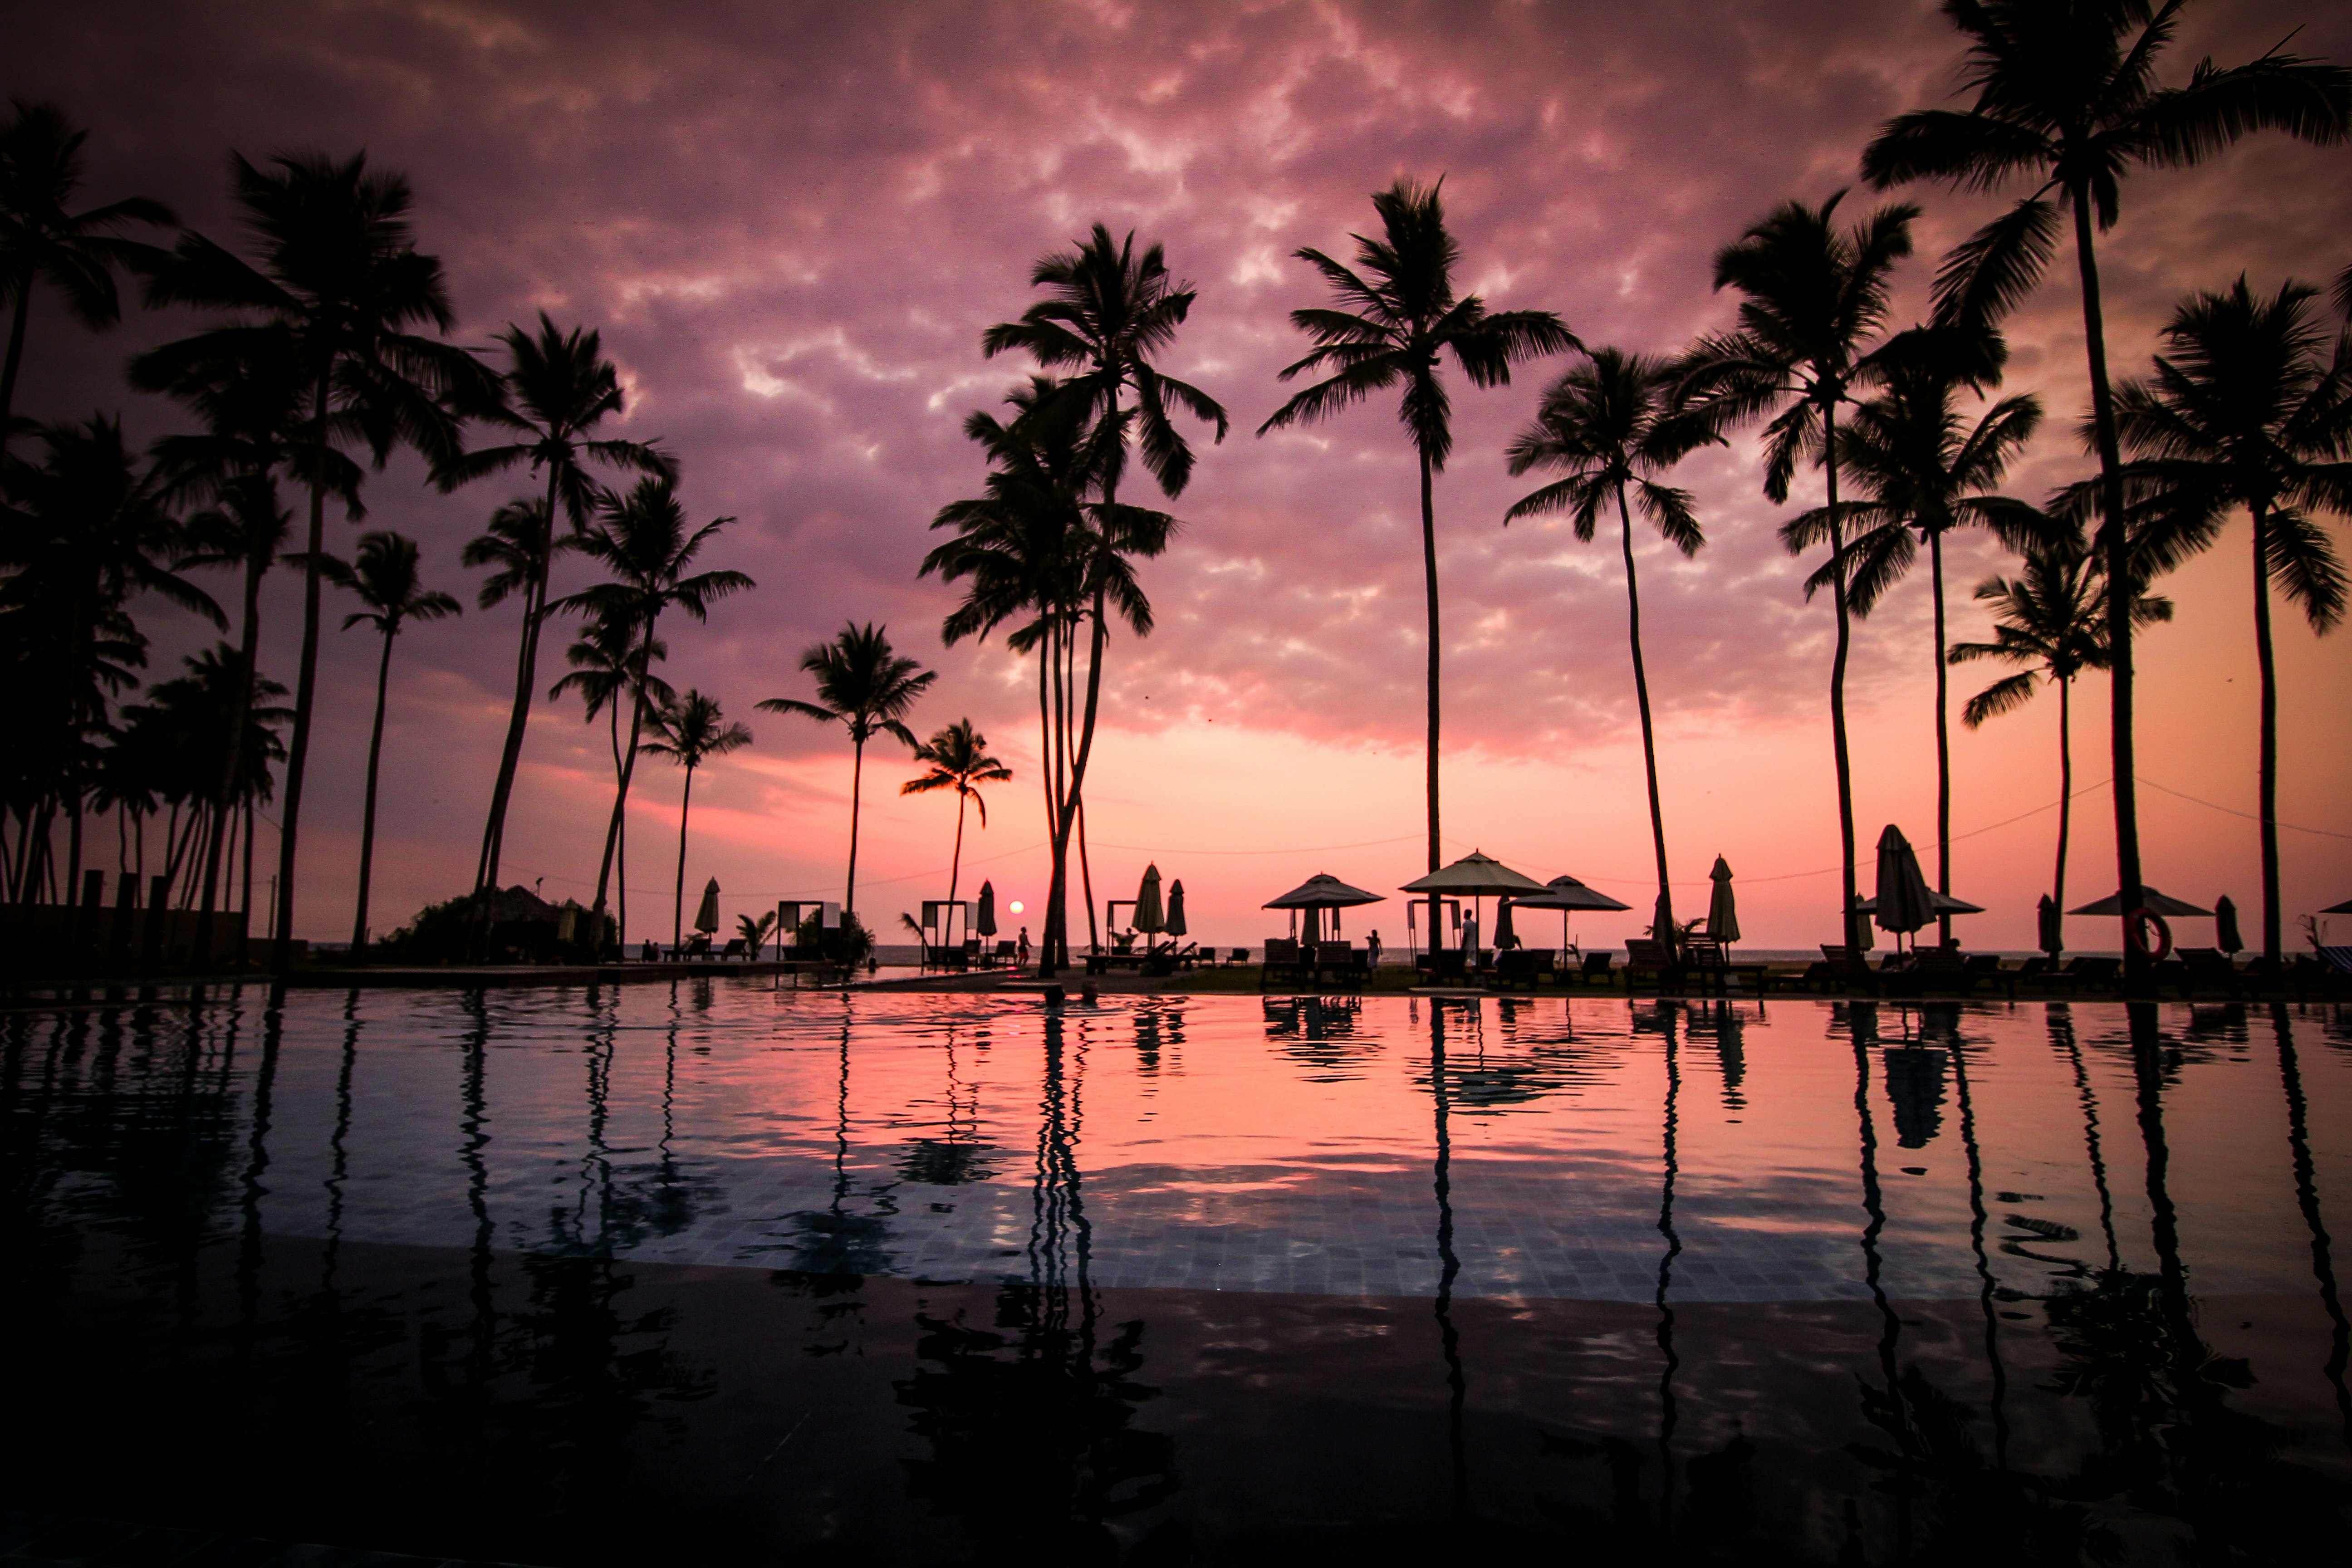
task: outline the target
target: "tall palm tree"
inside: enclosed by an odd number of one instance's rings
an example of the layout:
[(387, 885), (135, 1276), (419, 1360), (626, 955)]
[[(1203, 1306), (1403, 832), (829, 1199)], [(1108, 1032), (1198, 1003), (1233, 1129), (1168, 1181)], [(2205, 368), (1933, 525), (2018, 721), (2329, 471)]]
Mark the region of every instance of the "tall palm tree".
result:
[(0, 454), (5, 454), (13, 427), (14, 394), (19, 374), (34, 286), (44, 281), (58, 291), (75, 318), (93, 331), (110, 328), (120, 320), (120, 299), (113, 274), (116, 268), (149, 265), (160, 253), (152, 247), (119, 237), (116, 232), (131, 223), (167, 227), (178, 222), (171, 209), (149, 198), (132, 197), (77, 213), (68, 212), (84, 173), (81, 148), (88, 135), (53, 104), (12, 100), (13, 117), (0, 127), (0, 300), (12, 312), (4, 361), (0, 361)]
[(1694, 450), (1724, 439), (1705, 417), (1676, 405), (1676, 368), (1667, 360), (1611, 347), (1592, 351), (1589, 362), (1567, 371), (1546, 393), (1535, 420), (1512, 441), (1507, 453), (1512, 475), (1540, 469), (1562, 475), (1512, 504), (1504, 521), (1566, 511), (1580, 542), (1591, 542), (1601, 509), (1612, 503), (1619, 517), (1629, 604), (1628, 632), (1643, 741), (1658, 887), (1653, 930), (1661, 940), (1671, 940), (1674, 927), (1651, 706), (1642, 648), (1640, 606), (1627, 490), (1631, 487), (1650, 524), (1687, 558), (1706, 542), (1686, 491), (1662, 484), (1658, 478)]
[(862, 790), (863, 745), (877, 732), (887, 732), (915, 750), (919, 743), (902, 719), (938, 677), (913, 659), (895, 655), (883, 627), (871, 623), (862, 626), (845, 624), (831, 641), (812, 646), (802, 654), (798, 668), (816, 679), (817, 702), (779, 697), (757, 703), (761, 710), (802, 715), (824, 722), (839, 722), (846, 729), (854, 749), (853, 805), (844, 911), (855, 912), (856, 862)]
[[(600, 712), (606, 715), (617, 789), (623, 787), (627, 771), (619, 730), (620, 712), (642, 691), (650, 715), (674, 700), (674, 690), (651, 668), (667, 658), (667, 643), (658, 638), (638, 638), (635, 623), (626, 616), (602, 615), (593, 619), (565, 652), (571, 670), (550, 689), (551, 700), (571, 690), (583, 698), (585, 720), (592, 722)], [(628, 883), (625, 813), (614, 837), (615, 930), (625, 937)]]
[(449, 594), (425, 587), (419, 577), (419, 549), (415, 541), (394, 531), (371, 531), (362, 535), (353, 562), (332, 572), (339, 585), (352, 592), (365, 607), (344, 617), (342, 630), (364, 624), (381, 634), (383, 640), (366, 776), (359, 874), (352, 950), (354, 958), (363, 957), (366, 945), (381, 751), (394, 641), (408, 623), (436, 620), (461, 614), (461, 605)]
[(583, 437), (603, 418), (624, 412), (625, 399), (615, 366), (601, 353), (601, 333), (578, 327), (563, 333), (542, 310), (535, 335), (512, 323), (500, 340), (509, 353), (505, 402), (483, 412), (485, 422), (519, 433), (515, 442), (473, 450), (442, 467), (437, 479), (444, 489), (526, 463), (546, 476), (544, 505), (516, 515), (513, 521), (535, 522), (541, 532), (520, 545), (528, 576), (520, 585), (525, 604), (513, 701), (478, 865), (476, 891), (497, 886), (503, 832), (535, 686), (540, 629), (545, 618), (548, 569), (554, 552), (552, 523), (559, 506), (575, 535), (584, 530), (600, 490), (586, 470), (590, 462), (646, 476), (677, 478), (676, 461), (652, 443)]
[(2122, 472), (2129, 492), (2147, 495), (2137, 532), (2151, 570), (2161, 570), (2213, 542), (2229, 517), (2242, 508), (2251, 519), (2259, 700), (2259, 805), (2264, 954), (2275, 963), (2283, 954), (2276, 817), (2277, 733), (2271, 596), (2274, 589), (2301, 608), (2315, 632), (2325, 634), (2343, 617), (2347, 595), (2346, 572), (2318, 515), (2352, 513), (2352, 335), (2331, 335), (2312, 308), (2319, 290), (2290, 279), (2267, 300), (2253, 296), (2242, 274), (2227, 292), (2198, 292), (2180, 303), (2162, 333), (2168, 352), (2155, 359), (2153, 377), (2116, 388), (2117, 432), (2130, 460)]
[[(2030, 393), (2000, 399), (1969, 423), (1956, 404), (1988, 376), (1980, 353), (1948, 341), (1956, 334), (1927, 329), (1902, 334), (1886, 346), (1883, 390), (1856, 408), (1839, 442), (1839, 464), (1868, 500), (1847, 503), (1842, 521), (1849, 530), (1846, 594), (1852, 614), (1865, 617), (1917, 559), (1917, 544), (1926, 542), (1930, 565), (1937, 782), (1937, 890), (1950, 894), (1950, 779), (1943, 542), (1955, 527), (1983, 526), (2021, 553), (2041, 540), (2052, 526), (2042, 512), (2022, 501), (1993, 493), (2040, 425), (2042, 407)], [(1831, 530), (1828, 511), (1817, 510), (1783, 525), (1780, 538), (1792, 555), (1828, 541)], [(1824, 567), (1806, 585), (1809, 595), (1830, 583), (1832, 569)], [(1950, 916), (1939, 916), (1939, 940), (1948, 941)]]
[[(2042, 682), (2057, 687), (2060, 705), (2059, 733), (2062, 791), (2052, 898), (2056, 908), (2064, 909), (2072, 799), (2071, 690), (2073, 680), (2085, 670), (2112, 668), (2104, 558), (2094, 554), (2077, 533), (2054, 529), (2028, 551), (2022, 574), (1988, 579), (1975, 590), (1975, 600), (1991, 606), (1996, 617), (1993, 642), (1956, 642), (1944, 656), (1952, 666), (1990, 658), (2024, 668), (1973, 695), (1963, 707), (1963, 722), (1971, 730), (2029, 701)], [(2164, 598), (2138, 595), (2132, 615), (2137, 624), (2170, 620), (2173, 606)]]
[(13, 569), (0, 585), (0, 604), (25, 639), (11, 678), (29, 712), (17, 746), (28, 754), (31, 815), (23, 824), (12, 880), (16, 898), (27, 899), (57, 811), (68, 817), (68, 886), (78, 884), (82, 838), (82, 784), (94, 739), (107, 731), (110, 697), (131, 684), (145, 661), (147, 640), (131, 621), (126, 606), (139, 595), (152, 593), (220, 626), (226, 621), (215, 601), (174, 569), (186, 546), (185, 531), (161, 477), (126, 445), (119, 420), (99, 415), (85, 422), (42, 426), (37, 433), (42, 456), (37, 463), (14, 457), (0, 463), (0, 500), (6, 501), (9, 526), (0, 532), (0, 566)]
[(1786, 500), (1798, 458), (1811, 455), (1823, 469), (1835, 636), (1830, 688), (1833, 757), (1839, 800), (1842, 881), (1840, 928), (1849, 949), (1856, 945), (1855, 847), (1844, 694), (1851, 640), (1846, 533), (1838, 485), (1839, 409), (1879, 372), (1871, 346), (1886, 317), (1893, 270), (1911, 251), (1910, 226), (1919, 209), (1907, 204), (1880, 208), (1843, 231), (1833, 221), (1842, 191), (1816, 207), (1793, 200), (1782, 205), (1716, 256), (1715, 287), (1736, 287), (1743, 296), (1734, 330), (1701, 339), (1685, 358), (1686, 392), (1701, 397), (1711, 417), (1727, 423), (1783, 407), (1767, 426), (1764, 494), (1776, 504)]
[(306, 153), (279, 155), (267, 171), (233, 153), (233, 194), (246, 227), (257, 244), (258, 266), (188, 232), (149, 281), (149, 302), (238, 311), (238, 320), (199, 335), (200, 352), (233, 359), (240, 340), (275, 329), (291, 332), (305, 382), (305, 443), (297, 464), (309, 492), (303, 631), (281, 821), (274, 966), (289, 963), (298, 904), (299, 826), (317, 679), (324, 510), (334, 482), (324, 451), (359, 441), (380, 469), (398, 445), (415, 448), (438, 468), (457, 457), (457, 409), (479, 410), (496, 405), (497, 377), (467, 353), (414, 329), (449, 331), (456, 322), (438, 259), (416, 250), (408, 215), (414, 197), (404, 175), (367, 172), (363, 153), (340, 162)]
[[(1076, 634), (1097, 602), (1142, 637), (1152, 631), (1154, 614), (1134, 570), (1134, 559), (1160, 554), (1179, 524), (1166, 513), (1085, 498), (1099, 489), (1096, 471), (1108, 449), (1089, 437), (1080, 404), (1057, 395), (1058, 383), (1041, 375), (1006, 399), (1015, 416), (1007, 423), (977, 410), (966, 421), (966, 433), (984, 448), (992, 463), (983, 495), (950, 503), (934, 517), (933, 529), (954, 528), (958, 535), (928, 553), (920, 572), (966, 584), (964, 600), (942, 623), (947, 644), (1020, 620), (1005, 639), (1010, 651), (1039, 655), (1040, 756), (1050, 838), (1066, 847), (1079, 808), (1071, 787), (1077, 727)], [(1047, 973), (1067, 962), (1066, 913), (1058, 890), (1047, 902), (1040, 963)]]
[(977, 810), (983, 831), (986, 826), (985, 804), (978, 786), (982, 783), (1011, 781), (1013, 773), (988, 751), (986, 739), (967, 717), (934, 732), (929, 740), (914, 748), (914, 760), (928, 766), (925, 773), (900, 785), (902, 795), (953, 789), (960, 803), (948, 900), (954, 905), (960, 882), (960, 861), (966, 804)]
[[(1433, 481), (1452, 453), (1451, 401), (1441, 375), (1441, 357), (1448, 353), (1475, 387), (1507, 385), (1515, 361), (1582, 347), (1555, 313), (1541, 310), (1488, 311), (1479, 296), (1455, 296), (1453, 276), (1461, 250), (1445, 225), (1438, 184), (1424, 186), (1402, 176), (1388, 189), (1370, 197), (1383, 227), (1381, 238), (1356, 235), (1356, 267), (1349, 268), (1312, 247), (1293, 253), (1317, 269), (1340, 309), (1297, 309), (1289, 319), (1317, 346), (1279, 374), (1284, 383), (1311, 372), (1326, 377), (1292, 396), (1259, 427), (1257, 434), (1328, 419), (1374, 392), (1400, 388), (1399, 415), (1418, 457), (1427, 624), (1426, 738), (1427, 860), (1431, 872), (1440, 865), (1440, 605), (1435, 543)], [(1432, 894), (1430, 914), (1434, 934), (1438, 898)]]
[(703, 622), (713, 601), (755, 586), (749, 575), (731, 570), (689, 571), (703, 547), (734, 518), (722, 516), (690, 532), (670, 477), (644, 477), (628, 493), (605, 495), (598, 503), (596, 522), (577, 547), (608, 572), (610, 579), (557, 602), (551, 607), (634, 626), (636, 650), (630, 731), (601, 863), (591, 927), (599, 940), (626, 798), (651, 702), (644, 676), (656, 647), (656, 628), (662, 615), (674, 607)]
[(667, 757), (684, 768), (678, 858), (674, 897), (673, 949), (682, 945), (683, 893), (692, 780), (697, 767), (713, 757), (724, 755), (750, 744), (753, 738), (748, 727), (739, 721), (726, 721), (718, 700), (690, 687), (682, 696), (663, 705), (654, 716), (655, 739), (643, 743), (644, 752)]
[[(2118, 221), (2122, 177), (2138, 166), (2182, 168), (2213, 155), (2250, 132), (2274, 128), (2313, 143), (2333, 144), (2352, 130), (2352, 72), (2275, 49), (2249, 64), (2227, 68), (2200, 61), (2184, 88), (2159, 88), (2155, 73), (2186, 0), (1945, 0), (1945, 12), (1969, 42), (1960, 89), (1975, 95), (1968, 109), (1915, 110), (1887, 121), (1862, 155), (1863, 174), (1878, 189), (1918, 180), (1941, 180), (1962, 191), (1990, 193), (2021, 177), (2035, 181), (2033, 191), (1972, 235), (1940, 266), (1934, 291), (1940, 322), (1990, 323), (2032, 291), (2057, 250), (2063, 207), (2071, 209), (2100, 479), (2101, 543), (2111, 580), (2125, 581), (2132, 569), (2115, 405), (2109, 380), (2095, 237)], [(2134, 757), (2134, 671), (2129, 610), (2119, 596), (2109, 604), (2113, 653), (2111, 738), (2120, 901), (2128, 921), (2142, 890)], [(2127, 938), (2122, 944), (2136, 983), (2145, 978), (2144, 957)]]
[[(1031, 285), (1050, 291), (1017, 321), (992, 325), (982, 337), (984, 356), (1025, 350), (1045, 371), (1067, 373), (1055, 386), (1055, 418), (1073, 418), (1084, 426), (1089, 459), (1085, 465), (1101, 504), (1116, 508), (1130, 436), (1136, 439), (1145, 466), (1169, 500), (1181, 495), (1194, 463), (1192, 447), (1170, 417), (1171, 405), (1213, 426), (1219, 444), (1228, 432), (1228, 413), (1213, 397), (1159, 369), (1152, 359), (1169, 347), (1197, 296), (1190, 284), (1174, 281), (1156, 243), (1137, 258), (1131, 232), (1118, 244), (1099, 222), (1078, 248), (1044, 256), (1032, 269)], [(1066, 891), (1066, 840), (1075, 826), (1084, 863), (1083, 789), (1097, 724), (1103, 659), (1109, 629), (1107, 582), (1098, 578), (1089, 597), (1090, 644), (1086, 698), (1069, 764), (1068, 807), (1054, 823), (1056, 847), (1048, 909), (1062, 911)], [(1137, 553), (1158, 554), (1165, 535)], [(1095, 912), (1087, 899), (1090, 931)]]

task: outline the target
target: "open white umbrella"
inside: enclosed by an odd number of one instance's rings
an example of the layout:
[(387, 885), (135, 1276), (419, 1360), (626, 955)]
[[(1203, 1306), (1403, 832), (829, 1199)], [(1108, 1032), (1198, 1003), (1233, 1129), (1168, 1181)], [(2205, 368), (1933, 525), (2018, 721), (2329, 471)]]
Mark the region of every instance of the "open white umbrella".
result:
[(719, 887), (714, 877), (709, 880), (699, 903), (694, 923), (695, 929), (705, 933), (716, 932), (719, 925)]
[(1471, 855), (1402, 886), (1401, 891), (1476, 897), (1542, 893), (1545, 886), (1475, 850)]
[(1889, 823), (1878, 839), (1874, 922), (1881, 928), (1898, 934), (1916, 931), (1935, 921), (1933, 896), (1925, 880), (1914, 849), (1898, 827)]
[(1707, 932), (1710, 937), (1727, 945), (1738, 940), (1740, 935), (1733, 886), (1733, 873), (1725, 858), (1719, 854), (1710, 873), (1713, 887), (1707, 920)]

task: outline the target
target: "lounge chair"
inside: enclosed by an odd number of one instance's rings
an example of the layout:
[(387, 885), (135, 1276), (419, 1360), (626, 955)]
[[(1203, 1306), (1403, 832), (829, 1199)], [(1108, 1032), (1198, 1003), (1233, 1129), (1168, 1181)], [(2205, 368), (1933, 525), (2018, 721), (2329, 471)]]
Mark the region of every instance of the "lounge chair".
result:
[(1226, 966), (1244, 964), (1248, 962), (1250, 951), (1247, 947), (1234, 947), (1230, 950), (1229, 956), (1223, 961)]
[(1822, 960), (1808, 967), (1801, 982), (1807, 990), (1846, 991), (1865, 995), (1876, 995), (1880, 984), (1880, 972), (1874, 972), (1860, 952), (1842, 944), (1822, 944)]
[(719, 956), (723, 960), (730, 959), (747, 962), (750, 956), (748, 946), (744, 939), (738, 937), (730, 939), (726, 943)]
[(1580, 966), (1572, 972), (1577, 984), (1587, 988), (1597, 986), (1613, 988), (1613, 952), (1604, 950), (1582, 954)]
[(2237, 966), (2230, 956), (2214, 948), (2179, 950), (2177, 955), (2186, 969), (2189, 986), (2191, 992), (2218, 992), (2234, 999), (2242, 995), (2242, 981)]
[(1499, 952), (1488, 980), (1489, 986), (1497, 990), (1538, 989), (1544, 979), (1552, 975), (1554, 969), (1554, 953), (1549, 950), (1512, 949)]
[(1262, 984), (1284, 983), (1296, 984), (1307, 977), (1307, 966), (1302, 963), (1299, 943), (1296, 939), (1270, 939), (1264, 945)]

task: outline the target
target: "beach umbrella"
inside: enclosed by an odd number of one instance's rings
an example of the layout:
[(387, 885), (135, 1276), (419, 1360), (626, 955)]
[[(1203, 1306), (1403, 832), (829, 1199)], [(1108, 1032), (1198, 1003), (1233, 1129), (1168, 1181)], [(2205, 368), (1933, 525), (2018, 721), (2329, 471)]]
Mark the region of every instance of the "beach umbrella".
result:
[(1350, 886), (1328, 874), (1318, 873), (1297, 888), (1262, 905), (1266, 909), (1315, 909), (1353, 907), (1384, 900), (1386, 897)]
[[(1857, 952), (1869, 952), (1874, 948), (1876, 927), (1871, 920), (1866, 918), (1853, 924), (1856, 939), (1854, 946)], [(1858, 899), (1855, 902), (1855, 913), (1868, 916), (1874, 909), (1874, 900)]]
[(1738, 920), (1733, 885), (1733, 873), (1725, 858), (1719, 854), (1709, 875), (1714, 884), (1707, 920), (1707, 932), (1711, 938), (1727, 944), (1738, 941), (1740, 935)]
[[(1940, 918), (1948, 915), (1985, 912), (1983, 908), (1954, 896), (1929, 889), (1927, 897), (1935, 916)], [(1858, 913), (1874, 914), (1879, 905), (1875, 897), (1856, 900), (1855, 909)]]
[(2041, 897), (2037, 910), (2038, 945), (2041, 951), (2053, 956), (2063, 951), (2063, 917), (2056, 904), (2050, 895), (2045, 894)]
[(977, 913), (973, 930), (982, 936), (993, 936), (997, 931), (994, 894), (992, 882), (984, 881), (979, 894)]
[(1493, 941), (1497, 949), (1509, 948), (1517, 941), (1513, 922), (1513, 900), (1507, 898), (1499, 900)]
[(2318, 910), (2322, 914), (2352, 914), (2352, 900)]
[(1161, 891), (1162, 880), (1155, 863), (1148, 866), (1140, 883), (1132, 917), (1133, 928), (1146, 933), (1156, 933), (1164, 930), (1165, 922)]
[[(2215, 910), (2198, 907), (2163, 894), (2149, 885), (2143, 883), (2141, 905), (2156, 914), (2167, 918), (2189, 917), (2210, 918)], [(2118, 916), (2124, 912), (2120, 891), (2104, 899), (2069, 911), (2073, 916)]]
[[(1542, 892), (1544, 886), (1475, 850), (1468, 856), (1402, 886), (1402, 891), (1476, 898)], [(1437, 932), (1432, 932), (1433, 949)], [(1475, 916), (1475, 901), (1471, 918)]]
[(1189, 933), (1185, 914), (1183, 885), (1179, 878), (1170, 885), (1164, 931), (1172, 937), (1181, 937)]
[(694, 929), (706, 933), (715, 932), (719, 929), (719, 918), (718, 904), (719, 887), (714, 876), (708, 883), (702, 896), (694, 922)]
[(1513, 895), (1512, 901), (1522, 909), (1559, 910), (1564, 911), (1624, 911), (1632, 907), (1592, 889), (1571, 877), (1562, 876), (1554, 879), (1537, 892)]
[(1879, 927), (1899, 934), (1916, 931), (1935, 920), (1932, 895), (1921, 872), (1916, 853), (1898, 827), (1890, 823), (1883, 831), (1877, 845), (1877, 865), (1874, 921)]
[(2239, 927), (2237, 910), (2232, 900), (2225, 895), (2217, 900), (2214, 910), (2217, 925), (2216, 946), (2224, 952), (2233, 954), (2242, 950), (2244, 945)]

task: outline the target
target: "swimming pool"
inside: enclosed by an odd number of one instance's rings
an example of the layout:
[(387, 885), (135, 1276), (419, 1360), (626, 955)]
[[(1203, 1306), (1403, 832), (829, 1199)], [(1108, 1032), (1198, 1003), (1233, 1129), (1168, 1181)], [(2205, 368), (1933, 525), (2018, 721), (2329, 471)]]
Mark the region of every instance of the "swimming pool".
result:
[(551, 1563), (984, 1560), (1050, 1552), (1091, 1561), (1518, 1560), (1568, 1550), (1604, 1561), (2172, 1560), (2183, 1545), (2284, 1558), (2346, 1523), (2352, 1417), (2327, 1202), (2352, 1189), (2352, 1024), (2334, 1009), (1142, 996), (1058, 1009), (996, 996), (808, 994), (707, 979), (580, 991), (221, 993), (205, 1001), (17, 1012), (5, 1021), (10, 1406), (41, 1440), (6, 1472), (10, 1506), (420, 1553)]

